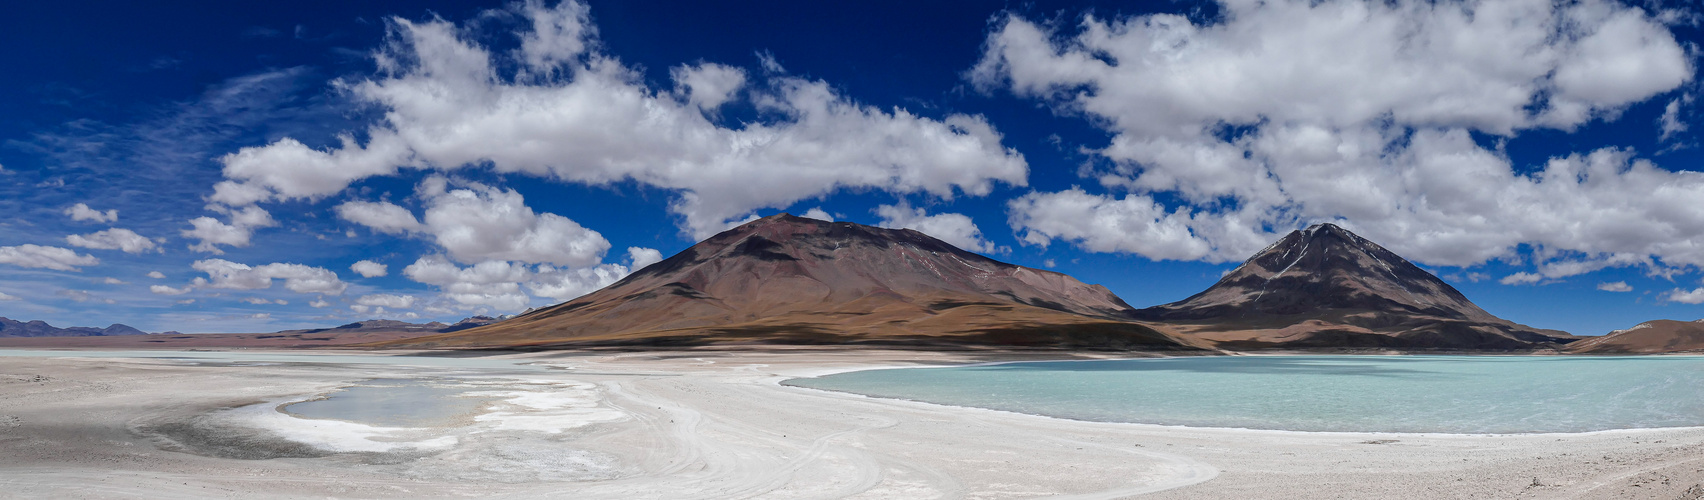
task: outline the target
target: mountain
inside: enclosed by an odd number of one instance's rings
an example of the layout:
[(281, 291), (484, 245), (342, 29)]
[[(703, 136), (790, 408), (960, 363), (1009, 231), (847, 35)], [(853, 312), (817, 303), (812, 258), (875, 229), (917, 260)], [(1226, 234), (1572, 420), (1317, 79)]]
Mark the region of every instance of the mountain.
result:
[(1642, 323), (1627, 329), (1613, 331), (1603, 336), (1584, 339), (1569, 345), (1566, 351), (1581, 354), (1643, 354), (1704, 351), (1704, 320), (1691, 321), (1655, 320)]
[(1136, 311), (1132, 316), (1142, 320), (1164, 322), (1228, 349), (1307, 348), (1358, 348), (1502, 350), (1554, 349), (1578, 338), (1564, 332), (1535, 329), (1504, 320), (1484, 311), (1444, 281), (1384, 248), (1334, 224), (1321, 224), (1292, 232), (1243, 263), (1205, 291), (1178, 302)]
[(105, 328), (81, 327), (58, 328), (39, 320), (22, 322), (0, 316), (0, 337), (56, 337), (79, 336), (107, 336), (144, 335), (148, 333), (132, 327), (120, 324), (114, 324)]
[(609, 287), (559, 305), (543, 308), (499, 323), (448, 334), (374, 344), (387, 347), (564, 347), (614, 345), (805, 344), (921, 345), (976, 345), (1130, 349), (1197, 350), (1206, 345), (1126, 318), (1132, 308), (1104, 287), (1086, 284), (1063, 274), (1017, 266), (965, 251), (913, 230), (884, 229), (845, 222), (828, 222), (782, 214), (756, 220), (707, 239), (670, 258), (640, 270)]
[[(54, 337), (25, 337), (4, 335), (10, 330), (0, 330), (0, 347), (115, 348), (134, 349), (237, 348), (294, 348), (339, 347), (357, 344), (397, 340), (464, 330), (493, 323), (500, 319), (483, 316), (474, 316), (452, 324), (437, 322), (419, 324), (400, 321), (375, 319), (352, 323), (330, 328), (291, 330), (269, 333), (186, 334), (171, 332), (145, 335)], [(142, 332), (120, 325), (116, 325), (108, 330)], [(0, 328), (6, 328), (8, 320), (0, 317)]]

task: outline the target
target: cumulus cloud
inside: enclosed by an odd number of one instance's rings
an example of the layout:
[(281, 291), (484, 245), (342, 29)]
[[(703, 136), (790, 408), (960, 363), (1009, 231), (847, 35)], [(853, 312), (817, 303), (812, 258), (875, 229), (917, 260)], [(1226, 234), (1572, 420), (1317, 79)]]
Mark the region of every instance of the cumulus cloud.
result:
[(946, 213), (930, 215), (922, 208), (914, 208), (903, 202), (897, 205), (881, 205), (875, 211), (881, 219), (877, 226), (898, 229), (913, 229), (960, 248), (975, 252), (992, 253), (1001, 251), (996, 245), (984, 239), (980, 230), (969, 216), (956, 213)]
[(1663, 295), (1663, 299), (1669, 301), (1690, 304), (1699, 304), (1704, 303), (1704, 288), (1698, 288), (1690, 291), (1679, 289), (1675, 289)]
[(7, 293), (0, 292), (0, 301), (17, 301), (22, 300), (18, 297), (14, 296), (6, 294)]
[[(400, 165), (448, 170), (474, 165), (594, 186), (631, 181), (678, 192), (671, 209), (682, 217), (685, 229), (701, 239), (760, 208), (779, 207), (847, 187), (949, 197), (988, 194), (996, 183), (1025, 185), (1028, 166), (1019, 152), (1002, 146), (1000, 134), (982, 117), (954, 113), (937, 120), (899, 109), (884, 110), (850, 101), (824, 82), (769, 72), (761, 82), (750, 82), (739, 69), (706, 62), (672, 69), (676, 92), (652, 90), (635, 70), (600, 52), (586, 6), (570, 0), (549, 8), (532, 1), (517, 8), (532, 23), (517, 53), (495, 53), (475, 43), (474, 29), (439, 20), (417, 22), (393, 18), (392, 42), (376, 52), (381, 72), (370, 79), (341, 84), (354, 99), (383, 110), (383, 120), (365, 131), (366, 144), (346, 135), (341, 144), (322, 151), (288, 137), (264, 146), (245, 148), (221, 158), (227, 180), (218, 185), (213, 200), (235, 206), (272, 199), (317, 198), (339, 192), (356, 179), (394, 173)], [(724, 126), (705, 111), (737, 100), (756, 107), (764, 118)]]
[(91, 266), (100, 264), (100, 260), (90, 255), (79, 255), (75, 251), (60, 247), (42, 246), (30, 244), (0, 247), (0, 264), (9, 264), (27, 268), (43, 268), (62, 271), (81, 271), (77, 266)]
[(801, 217), (825, 221), (831, 222), (835, 222), (835, 217), (819, 207), (813, 207), (805, 212)]
[(94, 249), (115, 250), (121, 250), (126, 253), (138, 254), (156, 248), (156, 244), (151, 240), (128, 229), (118, 228), (108, 229), (84, 235), (71, 235), (66, 237), (67, 242), (73, 246)]
[(412, 308), (417, 301), (417, 297), (409, 295), (387, 294), (372, 294), (359, 297), (356, 301), (356, 305), (376, 307), (383, 307), (395, 309), (405, 309)]
[(315, 308), (323, 308), (332, 305), (322, 297), (320, 297), (309, 302), (308, 305)]
[(203, 216), (190, 220), (193, 229), (180, 231), (183, 236), (199, 240), (197, 244), (190, 246), (192, 250), (217, 254), (223, 254), (218, 245), (245, 247), (249, 246), (254, 229), (278, 225), (267, 211), (255, 206), (248, 206), (236, 209), (214, 204), (208, 208), (228, 216), (229, 223), (211, 217)]
[(370, 278), (377, 277), (382, 277), (388, 275), (388, 266), (369, 260), (362, 260), (351, 265), (351, 270), (364, 277)]
[(106, 277), (102, 279), (102, 284), (117, 285), (121, 285), (128, 284), (127, 282), (111, 277)]
[(118, 212), (115, 208), (104, 212), (92, 209), (83, 203), (78, 203), (66, 209), (63, 213), (71, 217), (73, 221), (89, 221), (109, 223), (117, 221)]
[(158, 271), (151, 271), (146, 275), (150, 278), (159, 279), (163, 279), (167, 277), (164, 274)]
[(286, 305), (289, 303), (282, 299), (275, 300), (255, 297), (251, 297), (240, 300), (243, 302), (255, 305)]
[(366, 226), (376, 231), (389, 234), (397, 234), (421, 230), (422, 226), (413, 214), (406, 208), (387, 202), (350, 201), (339, 205), (335, 210), (340, 218)]
[(460, 183), (453, 189), (450, 180), (435, 175), (422, 182), (417, 192), (427, 207), (421, 223), (406, 208), (386, 202), (349, 202), (337, 207), (340, 217), (385, 232), (412, 232), (429, 236), (455, 260), (465, 263), (501, 260), (574, 266), (586, 266), (598, 263), (611, 245), (601, 234), (560, 215), (536, 212), (526, 205), (523, 197), (515, 191), (470, 182)]
[(1093, 194), (1081, 189), (1028, 195), (1011, 202), (1009, 220), (1028, 245), (1063, 239), (1093, 251), (1136, 253), (1158, 259), (1242, 260), (1278, 236), (1273, 231), (1333, 220), (1424, 264), (1465, 266), (1513, 256), (1522, 243), (1537, 250), (1535, 261), (1560, 253), (1603, 263), (1626, 253), (1671, 264), (1704, 264), (1704, 208), (1684, 200), (1704, 198), (1704, 174), (1668, 171), (1614, 148), (1554, 158), (1535, 173), (1519, 173), (1504, 153), (1475, 142), (1472, 132), (1510, 138), (1533, 129), (1571, 130), (1594, 119), (1614, 119), (1626, 107), (1675, 89), (1692, 80), (1692, 61), (1662, 21), (1637, 8), (1599, 0), (1563, 3), (1540, 0), (1441, 2), (1399, 0), (1391, 2), (1278, 0), (1222, 3), (1222, 16), (1203, 24), (1164, 14), (1105, 19), (1085, 15), (1077, 27), (1041, 24), (1013, 15), (999, 21), (987, 39), (983, 57), (966, 75), (978, 88), (1042, 100), (1062, 113), (1083, 115), (1114, 134), (1086, 175), (1111, 193)]
[(403, 274), (413, 281), (436, 286), (441, 289), (443, 297), (463, 306), (486, 306), (501, 310), (517, 311), (525, 308), (531, 299), (520, 289), (520, 282), (525, 281), (531, 273), (523, 267), (504, 261), (486, 261), (464, 268), (457, 265), (442, 256), (433, 255), (421, 258), (404, 269)]
[(643, 247), (630, 247), (627, 249), (628, 255), (629, 267), (635, 271), (642, 269), (654, 263), (661, 262), (664, 258), (659, 250)]
[(197, 278), (194, 285), (212, 288), (248, 290), (270, 288), (273, 279), (284, 279), (284, 288), (299, 293), (319, 293), (329, 295), (341, 295), (348, 285), (341, 281), (334, 272), (327, 269), (292, 263), (275, 263), (254, 267), (221, 259), (208, 259), (194, 262), (191, 267), (208, 274), (209, 279)]
[(1604, 282), (1597, 285), (1597, 289), (1602, 291), (1617, 292), (1628, 292), (1633, 291), (1633, 288), (1624, 281), (1619, 281), (1615, 282)]
[(194, 289), (191, 287), (176, 288), (164, 285), (153, 285), (149, 287), (151, 293), (162, 295), (180, 295), (188, 293)]

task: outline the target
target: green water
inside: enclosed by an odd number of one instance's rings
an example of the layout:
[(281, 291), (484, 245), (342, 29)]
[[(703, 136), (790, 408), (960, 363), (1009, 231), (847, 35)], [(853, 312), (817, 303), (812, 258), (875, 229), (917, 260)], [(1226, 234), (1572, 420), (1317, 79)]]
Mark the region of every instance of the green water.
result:
[(1310, 431), (1491, 433), (1581, 432), (1614, 429), (1704, 426), (1704, 356), (1592, 357), (1441, 356), (1253, 356), (1062, 362), (1034, 362), (935, 368), (870, 370), (786, 381), (786, 385), (1083, 420), (1189, 426)]

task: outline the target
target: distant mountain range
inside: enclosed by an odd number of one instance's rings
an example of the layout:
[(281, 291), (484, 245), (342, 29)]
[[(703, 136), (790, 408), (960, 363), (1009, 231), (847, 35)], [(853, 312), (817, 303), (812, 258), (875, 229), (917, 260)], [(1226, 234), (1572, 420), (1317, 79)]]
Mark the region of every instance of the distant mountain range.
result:
[(1644, 354), (1704, 351), (1704, 320), (1690, 321), (1656, 320), (1639, 324), (1627, 329), (1614, 331), (1604, 336), (1587, 338), (1568, 346), (1568, 352), (1584, 354)]
[(0, 316), (0, 337), (53, 337), (76, 336), (106, 336), (147, 335), (147, 332), (122, 324), (114, 324), (105, 328), (81, 327), (58, 328), (40, 320), (21, 322)]
[(753, 221), (710, 238), (589, 295), (510, 318), (471, 317), (454, 324), (371, 320), (334, 327), (261, 334), (148, 334), (126, 326), (57, 329), (38, 321), (21, 323), (0, 317), (0, 337), (32, 337), (0, 339), (0, 346), (195, 347), (557, 348), (740, 345), (815, 345), (947, 348), (1036, 348), (1219, 352), (1223, 351), (1292, 350), (1340, 352), (1451, 352), (1657, 353), (1704, 350), (1704, 322), (1653, 321), (1595, 338), (1515, 324), (1481, 309), (1453, 287), (1391, 251), (1333, 224), (1321, 224), (1289, 233), (1202, 292), (1170, 304), (1136, 310), (1102, 286), (1087, 284), (1064, 274), (1009, 264), (960, 249), (919, 232), (778, 215)]

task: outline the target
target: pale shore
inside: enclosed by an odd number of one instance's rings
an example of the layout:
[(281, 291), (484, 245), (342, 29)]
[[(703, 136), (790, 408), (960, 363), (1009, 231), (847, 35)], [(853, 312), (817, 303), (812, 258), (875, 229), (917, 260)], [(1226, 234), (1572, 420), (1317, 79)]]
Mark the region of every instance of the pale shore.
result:
[[(1445, 435), (1322, 433), (1187, 428), (1077, 421), (876, 398), (782, 386), (790, 378), (865, 368), (1010, 360), (1018, 356), (943, 352), (778, 350), (726, 351), (532, 353), (500, 356), (548, 364), (561, 369), (522, 371), (473, 367), (366, 365), (339, 363), (196, 363), (170, 359), (0, 357), (0, 498), (81, 498), (326, 497), (349, 498), (498, 497), (633, 498), (1207, 498), (1704, 498), (1704, 428), (1529, 435)], [(336, 421), (306, 421), (275, 412), (276, 406), (375, 378), (426, 378), (477, 387), (495, 401), (488, 412), (430, 429), (383, 429)]]

